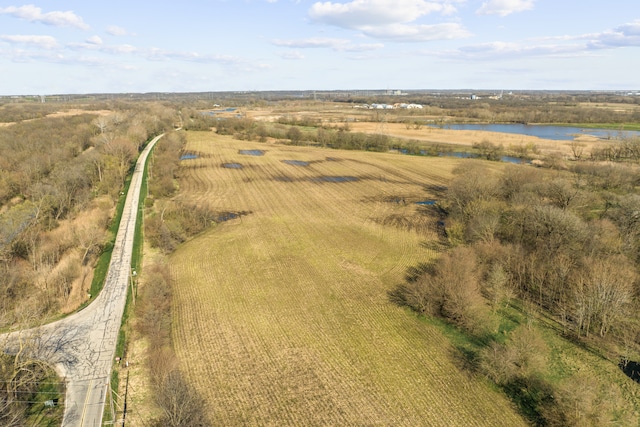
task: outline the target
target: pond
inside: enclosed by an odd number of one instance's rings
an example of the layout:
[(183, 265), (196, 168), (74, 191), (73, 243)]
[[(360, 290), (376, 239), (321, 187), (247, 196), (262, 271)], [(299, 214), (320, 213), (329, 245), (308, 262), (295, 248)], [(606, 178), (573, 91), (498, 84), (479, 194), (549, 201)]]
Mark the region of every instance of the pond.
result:
[(238, 163), (224, 163), (221, 165), (225, 168), (237, 169), (241, 169), (242, 167), (242, 165)]
[(197, 159), (198, 157), (198, 155), (194, 154), (185, 154), (180, 157), (180, 160), (184, 160)]
[(265, 152), (266, 151), (260, 150), (239, 150), (239, 154), (243, 155), (258, 156), (263, 156)]
[(223, 222), (228, 221), (232, 219), (238, 218), (240, 216), (238, 213), (232, 212), (223, 212), (217, 217), (216, 221), (219, 222)]
[(297, 160), (283, 160), (283, 162), (290, 165), (299, 166), (309, 166), (309, 162), (305, 161)]
[[(480, 155), (476, 153), (466, 152), (442, 152), (437, 154), (441, 157), (445, 156), (446, 157), (469, 158), (480, 158)], [(517, 164), (530, 164), (531, 161), (511, 156), (501, 156), (500, 161), (508, 163)]]
[(317, 182), (330, 182), (337, 183), (350, 182), (357, 181), (360, 179), (359, 178), (352, 176), (320, 176), (322, 177), (312, 178), (312, 181)]
[(591, 135), (603, 139), (610, 139), (624, 137), (636, 137), (640, 136), (640, 131), (619, 131), (611, 129), (594, 129), (573, 127), (546, 125), (506, 124), (447, 124), (442, 126), (430, 125), (430, 127), (454, 130), (471, 130), (518, 134), (530, 136), (534, 136), (545, 139), (564, 141), (569, 141), (574, 140), (576, 136), (583, 135)]

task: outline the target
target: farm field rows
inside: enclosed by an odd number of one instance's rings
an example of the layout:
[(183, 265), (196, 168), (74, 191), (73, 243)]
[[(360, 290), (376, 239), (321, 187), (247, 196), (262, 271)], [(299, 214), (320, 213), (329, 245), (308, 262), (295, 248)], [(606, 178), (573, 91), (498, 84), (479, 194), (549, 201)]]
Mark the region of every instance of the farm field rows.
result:
[[(179, 198), (223, 212), (251, 212), (218, 224), (180, 247), (168, 260), (174, 279), (173, 342), (182, 370), (205, 399), (213, 425), (392, 425), (509, 426), (526, 425), (504, 395), (460, 369), (454, 362), (454, 348), (439, 329), (390, 302), (386, 293), (402, 282), (408, 269), (437, 255), (429, 243), (437, 239), (436, 218), (423, 213), (424, 208), (414, 202), (437, 199), (437, 188), (446, 184), (459, 160), (332, 150), (241, 141), (209, 132), (188, 132), (187, 151), (198, 157), (182, 161)], [(263, 155), (242, 154), (240, 150), (263, 150)]]

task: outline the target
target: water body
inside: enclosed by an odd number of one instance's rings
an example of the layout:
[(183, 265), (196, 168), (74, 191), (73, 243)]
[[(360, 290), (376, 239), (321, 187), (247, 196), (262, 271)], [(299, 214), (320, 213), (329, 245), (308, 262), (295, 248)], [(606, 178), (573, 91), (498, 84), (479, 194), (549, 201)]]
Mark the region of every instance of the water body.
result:
[[(442, 126), (443, 129), (458, 130), (468, 130), (485, 131), (518, 134), (530, 136), (534, 136), (545, 139), (564, 141), (569, 141), (574, 140), (576, 136), (583, 135), (591, 135), (603, 139), (623, 138), (634, 137), (640, 137), (640, 131), (618, 131), (610, 129), (589, 129), (574, 127), (543, 125), (509, 124), (450, 124)], [(430, 127), (440, 127), (435, 125), (430, 125)]]
[(418, 205), (432, 206), (436, 204), (438, 202), (435, 200), (425, 200), (423, 201), (418, 201), (414, 203)]
[[(480, 155), (478, 153), (464, 152), (442, 152), (437, 154), (441, 157), (446, 156), (450, 157), (465, 158), (480, 158)], [(508, 163), (517, 164), (530, 164), (531, 161), (511, 156), (501, 156), (500, 161)]]
[(337, 183), (350, 182), (357, 181), (360, 179), (359, 178), (352, 176), (323, 176), (316, 178), (312, 178), (313, 181), (318, 182), (330, 182)]
[(180, 160), (184, 160), (197, 159), (198, 157), (198, 155), (194, 154), (185, 154), (180, 157)]
[(239, 217), (239, 214), (232, 212), (224, 212), (219, 215), (217, 219), (217, 222), (224, 222), (229, 220), (234, 219)]
[(206, 112), (200, 113), (204, 115), (208, 115), (212, 116), (215, 115), (219, 113), (225, 113), (234, 112), (238, 109), (236, 108), (225, 108), (227, 109), (211, 110)]
[(259, 156), (263, 156), (265, 152), (262, 150), (239, 150), (239, 154), (244, 155)]
[(305, 161), (297, 160), (283, 160), (283, 162), (290, 165), (299, 166), (309, 166), (309, 162)]
[(242, 167), (242, 165), (238, 163), (224, 163), (221, 165), (225, 168), (237, 169), (241, 169)]

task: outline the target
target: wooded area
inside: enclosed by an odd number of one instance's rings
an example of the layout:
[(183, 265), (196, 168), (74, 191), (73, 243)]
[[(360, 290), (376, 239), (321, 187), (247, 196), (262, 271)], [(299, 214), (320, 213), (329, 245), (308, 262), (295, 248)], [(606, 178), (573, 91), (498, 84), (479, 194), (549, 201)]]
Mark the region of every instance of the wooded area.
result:
[[(476, 353), (469, 357), (474, 371), (485, 375), (517, 399), (536, 425), (600, 425), (616, 419), (620, 403), (603, 389), (583, 388), (586, 378), (575, 377), (560, 385), (549, 380), (548, 349), (538, 330), (529, 323), (533, 318), (551, 316), (552, 326), (559, 334), (588, 347), (614, 361), (637, 358), (640, 341), (640, 323), (638, 318), (640, 283), (638, 279), (640, 223), (637, 217), (640, 210), (640, 199), (635, 191), (638, 185), (638, 164), (575, 164), (567, 170), (548, 170), (509, 165), (500, 173), (481, 164), (465, 165), (450, 184), (444, 197), (430, 213), (443, 221), (444, 243), (449, 248), (435, 264), (423, 266), (423, 272), (400, 286), (391, 294), (393, 300), (426, 315), (441, 317), (482, 342)], [(515, 311), (533, 317), (506, 328), (503, 323)]]
[[(114, 236), (109, 229), (127, 177), (140, 149), (151, 136), (173, 127), (175, 119), (174, 111), (161, 105), (120, 103), (105, 109), (80, 105), (60, 114), (59, 106), (29, 105), (6, 105), (0, 108), (0, 122), (8, 123), (0, 129), (0, 328), (7, 330), (36, 325), (76, 310), (92, 298), (90, 292), (98, 257), (112, 244)], [(37, 342), (24, 342), (24, 349), (16, 356), (4, 356), (0, 362), (0, 417), (4, 425), (42, 425), (61, 420), (62, 412), (56, 408), (64, 393), (64, 386), (46, 363), (49, 357), (38, 357)], [(48, 404), (51, 408), (43, 406), (46, 400), (51, 400)], [(99, 289), (100, 282), (92, 287)]]
[[(135, 105), (119, 104), (108, 112), (93, 113), (90, 108), (72, 115), (23, 120), (0, 128), (0, 273), (1, 310), (0, 327), (38, 322), (49, 316), (73, 310), (86, 301), (94, 262), (110, 239), (107, 229), (126, 177), (138, 151), (150, 137), (173, 125), (175, 118), (174, 110), (158, 105)], [(23, 106), (19, 115), (11, 105), (0, 109), (0, 117), (5, 113), (11, 119), (38, 116), (39, 106), (29, 115), (30, 106)]]

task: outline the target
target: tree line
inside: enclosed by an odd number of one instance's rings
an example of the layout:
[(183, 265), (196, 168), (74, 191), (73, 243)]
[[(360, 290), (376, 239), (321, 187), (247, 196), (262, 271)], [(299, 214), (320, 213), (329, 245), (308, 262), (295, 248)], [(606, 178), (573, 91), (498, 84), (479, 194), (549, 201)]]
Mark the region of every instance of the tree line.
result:
[[(145, 269), (142, 278), (144, 284), (136, 310), (135, 324), (139, 333), (148, 340), (145, 361), (153, 397), (153, 402), (160, 412), (147, 421), (153, 426), (202, 426), (209, 425), (205, 412), (205, 405), (203, 399), (189, 384), (179, 366), (173, 347), (171, 335), (172, 279), (167, 264), (158, 262)], [(187, 204), (170, 200), (177, 190), (180, 158), (187, 140), (184, 132), (170, 132), (154, 148), (148, 170), (149, 194), (144, 202), (148, 212), (144, 219), (144, 239), (151, 247), (157, 248), (165, 255), (171, 253), (182, 242), (207, 228), (217, 220), (217, 215), (206, 207)]]
[[(638, 272), (640, 265), (640, 197), (637, 193), (639, 166), (634, 164), (604, 164), (580, 162), (568, 170), (545, 170), (529, 166), (509, 165), (499, 172), (474, 161), (468, 161), (456, 170), (456, 175), (432, 213), (442, 223), (444, 244), (448, 248), (436, 262), (421, 266), (390, 294), (392, 300), (425, 315), (443, 319), (480, 343), (467, 359), (473, 371), (484, 375), (503, 388), (535, 425), (599, 425), (614, 421), (621, 423), (620, 396), (607, 398), (597, 381), (586, 388), (589, 378), (572, 377), (559, 384), (548, 380), (550, 351), (540, 333), (531, 323), (537, 316), (550, 317), (561, 335), (591, 347), (616, 361), (638, 355), (640, 347), (640, 282)], [(504, 329), (505, 318), (523, 317), (509, 328)]]
[[(70, 303), (72, 293), (78, 298), (79, 288), (91, 281), (92, 265), (109, 240), (107, 228), (129, 171), (140, 149), (151, 136), (172, 127), (175, 121), (175, 112), (171, 109), (157, 104), (119, 105), (107, 115), (93, 113), (88, 109), (86, 113), (56, 117), (44, 117), (0, 127), (0, 297), (0, 327), (29, 319), (36, 321), (53, 314)], [(13, 109), (1, 108), (0, 113), (12, 113)]]

